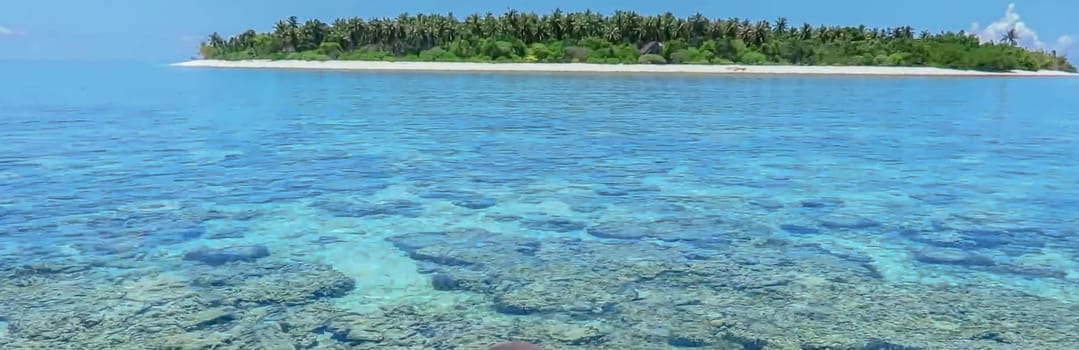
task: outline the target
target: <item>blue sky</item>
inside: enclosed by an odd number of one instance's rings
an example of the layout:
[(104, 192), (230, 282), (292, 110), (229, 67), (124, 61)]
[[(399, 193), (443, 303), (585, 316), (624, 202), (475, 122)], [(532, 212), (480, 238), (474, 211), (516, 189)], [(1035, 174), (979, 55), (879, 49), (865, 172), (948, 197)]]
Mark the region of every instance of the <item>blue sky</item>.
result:
[[(0, 4), (0, 58), (30, 59), (176, 61), (195, 55), (198, 42), (215, 30), (227, 36), (251, 28), (261, 31), (268, 30), (276, 20), (292, 15), (304, 18), (316, 17), (328, 22), (337, 17), (358, 16), (362, 17), (393, 16), (402, 12), (452, 12), (459, 16), (473, 12), (499, 12), (512, 8), (528, 11), (546, 12), (556, 7), (569, 11), (591, 9), (607, 13), (620, 8), (651, 14), (669, 11), (681, 16), (700, 11), (710, 17), (736, 17), (772, 20), (782, 15), (794, 23), (809, 22), (815, 24), (865, 24), (871, 26), (893, 26), (910, 25), (919, 30), (969, 30), (975, 21), (988, 38), (1010, 27), (1018, 27), (1025, 35), (1024, 44), (1052, 49), (1060, 48), (1074, 59), (1079, 58), (1079, 44), (1073, 43), (1079, 35), (1079, 0), (913, 0), (891, 1), (846, 0), (639, 1), (619, 0), (394, 0), (197, 0), (175, 1), (149, 0), (2, 0)], [(1016, 6), (1005, 15), (1013, 1)]]

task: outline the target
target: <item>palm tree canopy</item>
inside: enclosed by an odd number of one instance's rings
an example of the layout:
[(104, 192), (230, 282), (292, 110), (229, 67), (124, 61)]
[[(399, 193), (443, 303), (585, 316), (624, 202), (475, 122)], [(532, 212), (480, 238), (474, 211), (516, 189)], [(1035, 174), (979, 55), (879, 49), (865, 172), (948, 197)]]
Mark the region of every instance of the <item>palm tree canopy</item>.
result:
[[(394, 18), (340, 18), (327, 23), (317, 19), (301, 20), (294, 15), (279, 21), (266, 34), (249, 30), (227, 40), (215, 33), (202, 43), (200, 51), (205, 58), (230, 59), (319, 59), (492, 61), (621, 63), (656, 62), (710, 64), (740, 63), (747, 64), (772, 63), (793, 64), (931, 66), (952, 68), (994, 70), (1025, 69), (1075, 69), (1063, 56), (1018, 47), (1019, 33), (1013, 28), (1003, 35), (1000, 43), (982, 43), (968, 33), (915, 31), (913, 27), (871, 28), (863, 25), (847, 27), (805, 24), (793, 27), (784, 16), (772, 21), (753, 21), (743, 18), (711, 19), (700, 12), (681, 18), (669, 12), (655, 15), (643, 15), (633, 11), (620, 10), (607, 15), (591, 11), (565, 12), (559, 9), (543, 14), (510, 9), (502, 13), (470, 14), (460, 19), (451, 14), (401, 14)], [(663, 44), (661, 52), (640, 49), (650, 41)]]

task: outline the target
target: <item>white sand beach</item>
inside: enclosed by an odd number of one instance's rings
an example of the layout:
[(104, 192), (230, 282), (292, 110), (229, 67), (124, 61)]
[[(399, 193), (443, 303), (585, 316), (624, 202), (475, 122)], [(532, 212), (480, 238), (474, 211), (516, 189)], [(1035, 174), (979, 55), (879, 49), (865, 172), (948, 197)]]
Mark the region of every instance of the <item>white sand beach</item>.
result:
[(193, 60), (174, 64), (179, 67), (233, 68), (252, 69), (291, 69), (369, 71), (430, 71), (515, 72), (578, 73), (648, 73), (750, 75), (848, 75), (871, 76), (944, 76), (1025, 77), (1079, 77), (1079, 74), (1057, 71), (1036, 71), (988, 72), (922, 67), (843, 66), (750, 65), (658, 65), (559, 63), (475, 63), (453, 62), (395, 62), (373, 61), (330, 61), (256, 60), (234, 61), (212, 60)]

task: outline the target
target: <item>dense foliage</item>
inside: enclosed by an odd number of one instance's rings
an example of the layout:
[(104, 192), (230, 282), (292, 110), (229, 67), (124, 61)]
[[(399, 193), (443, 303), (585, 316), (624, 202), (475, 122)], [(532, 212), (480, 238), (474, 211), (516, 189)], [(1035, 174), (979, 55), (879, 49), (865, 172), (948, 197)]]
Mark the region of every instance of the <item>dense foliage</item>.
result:
[[(337, 19), (330, 25), (313, 18), (302, 23), (294, 16), (277, 23), (271, 32), (261, 33), (251, 30), (225, 40), (215, 32), (201, 47), (201, 55), (206, 59), (393, 60), (438, 61), (636, 63), (645, 64), (767, 64), (927, 66), (998, 71), (1016, 69), (1032, 70), (1045, 69), (1075, 71), (1075, 67), (1054, 52), (1031, 51), (1015, 45), (1016, 33), (1012, 30), (997, 43), (980, 43), (976, 37), (963, 32), (917, 33), (910, 27), (872, 29), (864, 26), (852, 27), (792, 25), (785, 19), (753, 22), (738, 18), (710, 19), (700, 14), (681, 19), (669, 13), (650, 17), (622, 10), (608, 16), (591, 11), (568, 13), (557, 10), (545, 16), (511, 10), (503, 14), (470, 15), (460, 21), (452, 15), (401, 15), (395, 19), (383, 18), (366, 20), (359, 18)], [(663, 45), (647, 45), (656, 41)]]

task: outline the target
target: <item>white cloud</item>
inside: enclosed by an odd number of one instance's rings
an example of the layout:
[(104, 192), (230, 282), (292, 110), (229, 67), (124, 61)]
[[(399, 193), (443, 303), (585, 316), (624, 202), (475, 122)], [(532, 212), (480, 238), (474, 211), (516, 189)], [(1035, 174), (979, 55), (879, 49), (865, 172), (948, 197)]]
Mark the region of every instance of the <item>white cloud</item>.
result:
[(1072, 48), (1076, 41), (1074, 37), (1068, 35), (1064, 35), (1059, 37), (1053, 49), (1059, 52), (1063, 52), (1067, 51)]
[(16, 34), (15, 31), (7, 27), (1, 26), (0, 27), (0, 35), (12, 35)]
[(1053, 49), (1061, 52), (1066, 51), (1075, 43), (1075, 39), (1071, 36), (1065, 35), (1058, 38), (1052, 47), (1041, 40), (1035, 30), (1031, 28), (1028, 24), (1022, 21), (1020, 16), (1016, 9), (1015, 2), (1008, 5), (1003, 17), (991, 23), (983, 28), (976, 22), (972, 24), (971, 31), (976, 34), (981, 42), (1000, 42), (1008, 31), (1014, 29), (1017, 35), (1017, 43), (1022, 46), (1035, 49)]

